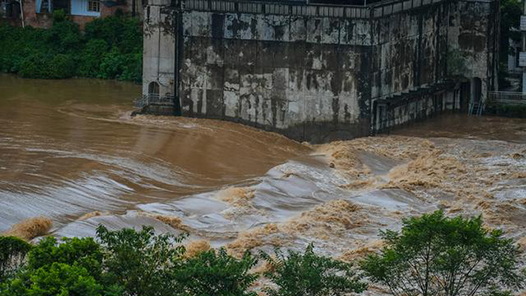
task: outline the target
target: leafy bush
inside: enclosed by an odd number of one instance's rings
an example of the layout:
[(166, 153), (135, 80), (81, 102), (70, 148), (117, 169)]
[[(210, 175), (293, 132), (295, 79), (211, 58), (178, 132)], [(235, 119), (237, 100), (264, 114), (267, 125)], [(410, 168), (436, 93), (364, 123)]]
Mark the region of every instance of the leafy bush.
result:
[(92, 77), (94, 78), (98, 76), (100, 72), (100, 65), (104, 55), (108, 50), (108, 45), (104, 40), (98, 39), (92, 39), (87, 42), (80, 55), (78, 74), (79, 76), (88, 77)]
[[(132, 229), (124, 229), (117, 231), (110, 231), (101, 225), (97, 229), (97, 240), (90, 238), (69, 238), (58, 240), (52, 237), (45, 238), (29, 251), (23, 267), (18, 269), (16, 274), (0, 284), (0, 296), (49, 296), (53, 295), (74, 296), (122, 296), (137, 295), (160, 296), (256, 296), (250, 289), (259, 276), (251, 271), (258, 259), (247, 252), (240, 260), (231, 256), (223, 249), (204, 251), (192, 257), (187, 256), (181, 243), (185, 236), (156, 235), (152, 227), (144, 227), (139, 232)], [(290, 252), (287, 257), (277, 250), (277, 259), (273, 259), (265, 253), (261, 253), (271, 266), (271, 271), (266, 273), (267, 277), (276, 283), (278, 290), (268, 290), (270, 295), (342, 295), (349, 292), (362, 292), (367, 286), (360, 282), (351, 269), (351, 265), (328, 258), (315, 255), (310, 245), (304, 254)], [(13, 248), (4, 247), (4, 253), (13, 256)], [(27, 245), (20, 245), (22, 255), (29, 250)]]
[(270, 271), (264, 274), (277, 285), (279, 289), (275, 290), (271, 289), (267, 289), (267, 293), (272, 296), (285, 296), (308, 295), (316, 296), (343, 295), (346, 293), (355, 292), (359, 293), (365, 290), (367, 285), (359, 281), (359, 279), (352, 270), (352, 265), (326, 257), (316, 255), (313, 250), (313, 245), (309, 245), (304, 254), (298, 252), (290, 251), (286, 257), (280, 250), (276, 250), (276, 260), (263, 252), (262, 255), (270, 265)]
[[(38, 245), (32, 248), (27, 257), (27, 263), (14, 278), (0, 286), (0, 295), (5, 296), (43, 295), (41, 296), (62, 295), (79, 296), (83, 295), (94, 296), (102, 295), (102, 291), (120, 291), (110, 284), (106, 289), (102, 283), (102, 253), (99, 245), (91, 238), (82, 238), (64, 239), (59, 243), (54, 237), (48, 237), (41, 240)], [(106, 293), (106, 295), (120, 295), (117, 293)]]
[(49, 78), (53, 79), (70, 78), (74, 76), (76, 72), (76, 62), (71, 54), (65, 54), (47, 55), (36, 52), (21, 59), (20, 65), (18, 67), (18, 73), (21, 77), (28, 78)]
[(125, 289), (127, 295), (139, 295), (162, 296), (174, 295), (178, 288), (172, 277), (172, 269), (180, 259), (184, 251), (184, 248), (173, 244), (181, 242), (184, 236), (175, 237), (170, 235), (155, 235), (152, 227), (145, 227), (140, 231), (136, 231), (132, 229), (125, 229), (118, 231), (109, 231), (103, 226), (97, 227), (97, 235), (104, 250), (104, 264), (106, 271), (105, 277), (107, 282), (112, 283), (117, 283)]
[(43, 267), (50, 266), (55, 263), (63, 263), (69, 265), (73, 265), (85, 268), (93, 277), (100, 279), (101, 275), (102, 253), (101, 249), (98, 243), (91, 238), (64, 238), (60, 244), (55, 237), (46, 237), (29, 253), (28, 260), (28, 269), (32, 270), (36, 270)]
[(114, 16), (96, 20), (87, 24), (84, 35), (80, 31), (78, 25), (69, 20), (63, 11), (58, 10), (53, 13), (53, 25), (51, 29), (37, 29), (30, 27), (23, 28), (0, 25), (0, 72), (14, 73), (27, 78), (47, 78), (54, 79), (69, 78), (74, 76), (126, 80), (140, 82), (142, 78), (142, 30), (141, 23), (138, 19), (121, 16)]
[(51, 56), (46, 55), (36, 52), (21, 59), (20, 65), (18, 67), (18, 73), (21, 77), (28, 78), (45, 78), (47, 74), (46, 72), (49, 64), (49, 60)]
[(202, 252), (193, 258), (189, 258), (182, 262), (180, 266), (174, 270), (174, 274), (175, 280), (182, 289), (182, 295), (195, 296), (205, 295), (226, 296), (246, 296), (256, 295), (256, 293), (246, 291), (259, 276), (249, 273), (249, 271), (258, 261), (252, 256), (248, 252), (239, 260), (227, 254), (223, 248), (217, 251), (213, 250)]
[(519, 269), (519, 252), (510, 239), (504, 238), (501, 230), (485, 230), (481, 217), (471, 218), (460, 217), (450, 218), (445, 217), (442, 211), (432, 213), (404, 220), (401, 232), (386, 231), (381, 234), (386, 243), (380, 255), (372, 255), (362, 262), (361, 266), (367, 276), (374, 282), (382, 284), (389, 288), (393, 295), (421, 295), (425, 296), (436, 295), (506, 295), (506, 291), (500, 290), (507, 287), (515, 291), (522, 287), (524, 276)]
[(85, 268), (73, 265), (73, 266), (61, 263), (53, 263), (52, 265), (33, 270), (24, 274), (20, 277), (9, 283), (7, 289), (0, 295), (7, 296), (31, 296), (35, 295), (48, 296), (62, 295), (75, 296), (102, 296), (103, 286), (98, 283), (89, 273)]
[(60, 53), (76, 53), (84, 44), (80, 30), (78, 25), (69, 20), (65, 20), (60, 22), (54, 22), (49, 34), (48, 41), (52, 48), (53, 52)]
[(116, 47), (118, 51), (124, 54), (129, 53), (136, 53), (142, 51), (142, 26), (140, 21), (135, 18), (128, 18), (116, 16), (111, 16), (103, 19), (96, 19), (86, 25), (85, 31), (85, 35), (88, 40), (95, 39), (100, 39), (106, 41), (109, 47)]
[(52, 18), (55, 23), (65, 21), (66, 19), (66, 12), (62, 9), (56, 9), (58, 10), (54, 10), (52, 14)]

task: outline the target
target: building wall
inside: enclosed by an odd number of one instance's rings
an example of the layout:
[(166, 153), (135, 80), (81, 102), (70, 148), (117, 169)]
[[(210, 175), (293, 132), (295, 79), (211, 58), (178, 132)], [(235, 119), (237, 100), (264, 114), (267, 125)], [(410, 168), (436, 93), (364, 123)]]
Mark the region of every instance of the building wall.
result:
[[(467, 113), (472, 102), (485, 102), (489, 91), (497, 89), (498, 37), (498, 2), (480, 1), (442, 1), (377, 19), (374, 23), (372, 34), (374, 48), (371, 116), (373, 121), (371, 128), (373, 132), (386, 129), (412, 121), (426, 118), (445, 109), (460, 108)], [(467, 101), (460, 94), (461, 83), (467, 83), (470, 90)], [(480, 89), (477, 88), (476, 80), (480, 81)], [(385, 108), (379, 111), (377, 107)], [(435, 87), (442, 84), (442, 88)], [(457, 83), (452, 85), (451, 80)]]
[(148, 88), (151, 83), (159, 83), (159, 95), (174, 94), (175, 43), (175, 34), (173, 30), (172, 10), (167, 8), (171, 1), (161, 0), (151, 0), (144, 12), (144, 34), (143, 38), (144, 42), (143, 53), (143, 93), (148, 95)]
[(304, 133), (313, 133), (319, 123), (330, 123), (332, 133), (355, 133), (367, 126), (369, 87), (369, 57), (370, 53), (369, 38), (346, 32), (349, 28), (367, 33), (369, 22), (361, 20), (345, 20), (297, 16), (195, 12), (186, 12), (183, 17), (184, 29), (184, 63), (181, 69), (181, 96), (183, 111), (189, 115), (234, 119), (258, 126), (284, 130), (292, 137), (304, 137)]
[[(296, 139), (318, 142), (369, 135), (372, 131), (399, 124), (454, 107), (459, 96), (458, 85), (443, 84), (448, 77), (448, 51), (454, 50), (467, 66), (459, 70), (467, 80), (477, 77), (481, 79), (483, 98), (496, 83), (497, 31), (489, 26), (495, 26), (498, 13), (497, 2), (412, 0), (371, 9), (369, 15), (354, 11), (352, 17), (346, 7), (328, 8), (306, 6), (301, 8), (285, 5), (276, 5), (277, 9), (262, 11), (255, 5), (252, 12), (242, 12), (232, 1), (232, 9), (187, 8), (181, 12), (179, 78), (179, 99), (184, 115), (232, 120), (279, 132)], [(175, 92), (174, 85), (169, 83), (174, 76), (175, 41), (178, 35), (172, 22), (174, 11), (169, 9), (169, 3), (150, 2), (145, 23), (144, 85), (143, 93), (148, 94), (148, 84), (156, 80), (161, 86), (161, 94)], [(422, 95), (409, 97), (404, 94), (414, 91)]]

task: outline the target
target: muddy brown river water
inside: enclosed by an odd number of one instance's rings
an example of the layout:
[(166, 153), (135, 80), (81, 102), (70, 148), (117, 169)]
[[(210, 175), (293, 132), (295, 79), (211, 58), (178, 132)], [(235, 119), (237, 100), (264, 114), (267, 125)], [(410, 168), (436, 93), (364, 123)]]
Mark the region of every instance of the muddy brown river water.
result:
[(347, 260), (351, 260), (379, 247), (378, 233), (380, 229), (399, 229), (401, 218), (442, 208), (449, 214), (483, 215), (489, 227), (504, 228), (521, 246), (526, 247), (526, 120), (490, 117), (470, 117), (466, 115), (445, 115), (403, 128), (390, 135), (313, 146), (295, 142), (279, 135), (232, 123), (200, 119), (146, 116), (130, 117), (132, 100), (140, 94), (140, 88), (134, 84), (92, 80), (27, 80), (5, 75), (0, 77), (0, 232), (6, 231), (26, 218), (45, 216), (54, 222), (49, 234), (59, 236), (94, 236), (96, 225), (103, 224), (113, 229), (150, 225), (160, 232), (190, 232), (190, 241), (198, 241), (215, 246), (225, 246), (235, 255), (249, 248), (271, 249), (275, 246), (300, 249), (313, 241), (319, 252)]

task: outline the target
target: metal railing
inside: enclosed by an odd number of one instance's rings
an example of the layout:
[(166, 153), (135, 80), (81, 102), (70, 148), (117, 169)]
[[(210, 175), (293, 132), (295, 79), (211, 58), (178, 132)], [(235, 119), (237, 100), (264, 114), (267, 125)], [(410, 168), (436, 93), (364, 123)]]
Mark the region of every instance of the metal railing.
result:
[(284, 15), (293, 15), (323, 17), (346, 18), (360, 18), (367, 19), (371, 17), (378, 18), (418, 8), (424, 6), (441, 2), (446, 0), (390, 0), (373, 2), (364, 6), (358, 5), (335, 4), (319, 3), (304, 1), (285, 0), (281, 1), (275, 0), (186, 0), (184, 9), (188, 11), (194, 10), (203, 11), (214, 11), (244, 13), (258, 13)]
[(150, 105), (174, 105), (174, 96), (172, 95), (161, 96), (158, 94), (149, 94), (147, 95), (143, 95), (142, 97), (135, 100), (135, 107), (139, 108), (143, 108)]

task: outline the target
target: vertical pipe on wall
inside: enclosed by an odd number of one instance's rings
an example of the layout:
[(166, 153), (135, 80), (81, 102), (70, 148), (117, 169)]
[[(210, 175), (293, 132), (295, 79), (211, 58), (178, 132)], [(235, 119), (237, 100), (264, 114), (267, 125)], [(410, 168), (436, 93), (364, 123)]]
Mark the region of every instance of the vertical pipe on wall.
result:
[(25, 28), (25, 19), (24, 15), (23, 0), (20, 0), (20, 4), (21, 16), (21, 23), (23, 28)]
[(174, 40), (174, 78), (173, 82), (174, 86), (174, 102), (173, 115), (179, 116), (182, 115), (181, 108), (180, 85), (180, 77), (179, 73), (181, 64), (180, 60), (182, 56), (181, 51), (182, 53), (182, 16), (180, 15), (182, 12), (182, 6), (180, 0), (175, 0), (177, 1), (172, 1), (174, 17), (173, 18)]

